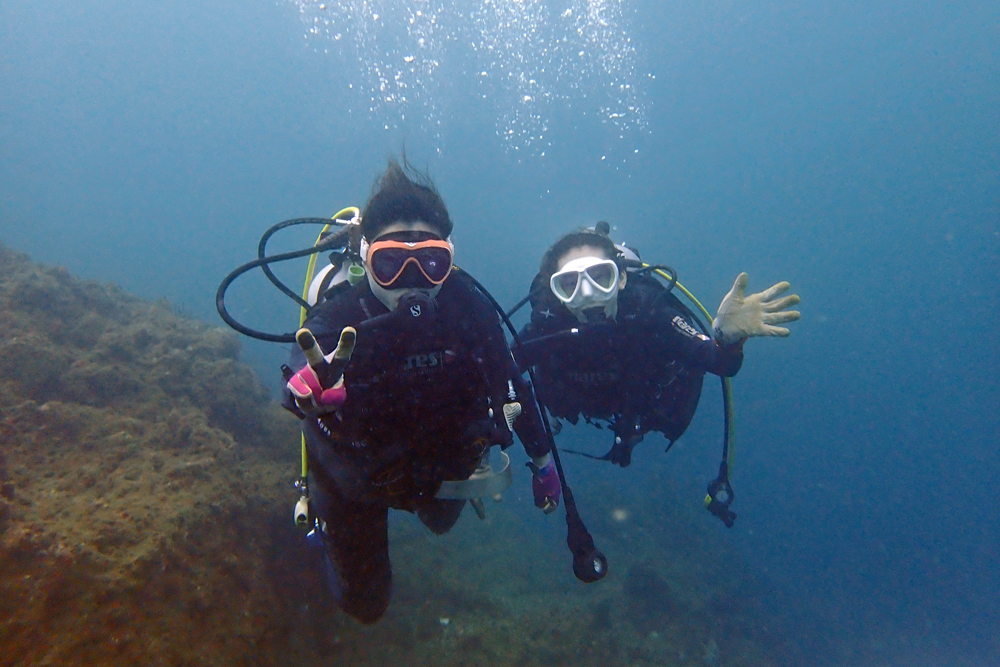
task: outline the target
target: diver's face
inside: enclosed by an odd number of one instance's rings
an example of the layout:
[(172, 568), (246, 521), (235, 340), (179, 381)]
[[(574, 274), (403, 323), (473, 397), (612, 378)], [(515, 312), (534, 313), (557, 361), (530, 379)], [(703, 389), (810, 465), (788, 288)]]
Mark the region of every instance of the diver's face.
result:
[[(423, 293), (433, 297), (440, 291), (441, 285), (435, 285), (431, 287), (407, 287), (392, 289), (378, 284), (374, 278), (368, 257), (365, 261), (366, 274), (369, 284), (373, 293), (390, 311), (394, 311), (398, 305), (400, 300), (409, 295), (417, 293)], [(382, 239), (390, 235), (402, 232), (425, 232), (440, 237), (439, 232), (429, 224), (419, 220), (407, 222), (395, 222), (385, 227), (375, 239), (369, 239), (370, 244)]]
[[(619, 272), (617, 283), (609, 294), (606, 289), (598, 289), (593, 282), (584, 275), (580, 275), (572, 300), (565, 304), (581, 323), (586, 323), (615, 318), (617, 313), (617, 301), (618, 291), (623, 288), (627, 280), (625, 272)], [(570, 249), (557, 260), (557, 274), (565, 269), (577, 269), (587, 265), (588, 261), (595, 262), (612, 260), (603, 249), (596, 246), (584, 245)]]

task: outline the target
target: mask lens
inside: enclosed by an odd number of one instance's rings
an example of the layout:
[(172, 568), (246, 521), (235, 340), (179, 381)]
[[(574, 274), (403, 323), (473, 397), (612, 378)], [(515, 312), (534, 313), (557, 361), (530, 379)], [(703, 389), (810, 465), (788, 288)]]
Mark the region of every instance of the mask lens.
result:
[(408, 251), (398, 248), (384, 248), (372, 253), (370, 260), (370, 268), (374, 276), (380, 284), (384, 285), (390, 283), (397, 277), (410, 254)]
[(576, 289), (579, 281), (579, 273), (575, 271), (571, 271), (556, 275), (552, 277), (551, 286), (555, 294), (563, 300), (569, 300), (572, 296)]
[[(369, 264), (372, 275), (379, 284), (385, 287), (394, 284), (408, 273), (416, 272), (421, 278), (417, 281), (414, 275), (409, 277), (408, 282), (428, 283), (432, 286), (442, 283), (448, 276), (452, 267), (452, 256), (450, 248), (432, 245), (420, 247), (416, 244), (402, 242), (397, 245), (385, 245), (373, 247), (369, 254)], [(406, 270), (408, 265), (414, 266), (411, 271)], [(398, 285), (402, 287), (414, 285)]]
[(586, 273), (596, 285), (605, 290), (611, 290), (617, 277), (612, 264), (608, 263), (602, 263), (586, 269)]
[(416, 258), (428, 279), (435, 283), (443, 281), (448, 275), (452, 266), (451, 255), (446, 249), (438, 247), (427, 247), (418, 250), (413, 254)]

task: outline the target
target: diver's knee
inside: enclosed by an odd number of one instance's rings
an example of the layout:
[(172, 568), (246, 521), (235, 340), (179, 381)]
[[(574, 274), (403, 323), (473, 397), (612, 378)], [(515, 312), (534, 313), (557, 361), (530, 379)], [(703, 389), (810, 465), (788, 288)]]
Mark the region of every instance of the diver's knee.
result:
[(387, 595), (384, 599), (372, 600), (344, 601), (342, 604), (343, 611), (359, 622), (365, 625), (372, 625), (378, 622), (387, 610), (389, 603), (389, 599)]
[(391, 596), (392, 584), (391, 571), (381, 569), (367, 578), (362, 582), (355, 582), (354, 586), (348, 587), (339, 604), (343, 611), (365, 625), (370, 625), (379, 621), (388, 608)]

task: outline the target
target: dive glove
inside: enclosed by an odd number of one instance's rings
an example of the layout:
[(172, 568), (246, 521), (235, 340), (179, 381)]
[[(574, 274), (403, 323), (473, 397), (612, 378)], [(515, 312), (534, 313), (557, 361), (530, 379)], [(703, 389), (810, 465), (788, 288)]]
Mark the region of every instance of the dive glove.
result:
[(799, 296), (795, 294), (775, 299), (790, 288), (789, 282), (780, 282), (762, 292), (747, 296), (743, 295), (749, 280), (746, 272), (739, 274), (732, 288), (722, 301), (713, 324), (714, 338), (723, 345), (731, 345), (750, 337), (767, 336), (787, 337), (790, 333), (788, 329), (772, 325), (796, 321), (801, 317), (798, 311), (784, 310), (801, 302)]
[[(553, 462), (548, 454), (540, 459), (536, 459), (526, 464), (532, 471), (532, 488), (535, 505), (547, 514), (553, 512), (558, 506), (561, 493), (560, 478)], [(540, 467), (537, 463), (545, 461)]]
[(297, 407), (304, 413), (311, 416), (317, 416), (334, 412), (345, 402), (347, 394), (343, 379), (343, 373), (352, 356), (356, 338), (356, 330), (351, 327), (345, 327), (341, 334), (337, 350), (325, 356), (309, 329), (300, 329), (295, 338), (306, 357), (307, 364), (291, 377), (286, 386), (295, 400)]

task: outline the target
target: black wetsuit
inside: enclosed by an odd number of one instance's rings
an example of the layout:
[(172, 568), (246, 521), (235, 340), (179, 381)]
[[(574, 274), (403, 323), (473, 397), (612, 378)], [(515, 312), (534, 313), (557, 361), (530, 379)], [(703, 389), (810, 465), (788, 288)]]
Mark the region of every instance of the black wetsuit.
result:
[[(348, 397), (337, 414), (302, 420), (306, 437), (313, 511), (325, 524), (326, 547), (339, 576), (339, 598), (343, 610), (365, 623), (377, 621), (387, 608), (391, 589), (391, 568), (388, 554), (387, 519), (388, 508), (411, 510), (435, 533), (445, 533), (457, 520), (466, 501), (434, 499), (441, 481), (467, 479), (490, 444), (510, 445), (511, 434), (502, 420), (502, 404), (508, 400), (508, 380), (517, 374), (495, 310), (463, 274), (455, 270), (440, 288), (434, 314), (414, 318), (399, 314), (374, 329), (364, 323), (388, 312), (365, 281), (351, 288), (345, 284), (333, 288), (305, 322), (325, 352), (335, 350), (342, 328), (353, 325), (358, 331), (354, 353), (343, 377)], [(529, 455), (541, 456), (549, 449), (539, 429), (518, 429)], [(301, 351), (295, 350), (289, 367), (301, 368), (305, 362)], [(285, 405), (294, 411), (294, 403), (286, 389)], [(537, 408), (528, 421), (538, 425)], [(533, 405), (522, 401), (529, 414)]]
[(648, 431), (659, 431), (672, 442), (679, 438), (690, 422), (697, 407), (705, 371), (725, 377), (737, 374), (743, 359), (742, 344), (723, 347), (695, 327), (689, 310), (655, 278), (630, 272), (625, 288), (619, 293), (617, 317), (604, 323), (584, 325), (544, 287), (542, 276), (536, 276), (533, 286), (531, 322), (520, 333), (528, 358), (518, 360), (523, 368), (527, 363), (534, 367), (537, 393), (552, 415), (575, 424), (581, 415), (588, 420), (607, 420), (623, 442), (609, 455), (613, 462), (628, 466), (632, 446)]

